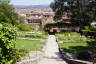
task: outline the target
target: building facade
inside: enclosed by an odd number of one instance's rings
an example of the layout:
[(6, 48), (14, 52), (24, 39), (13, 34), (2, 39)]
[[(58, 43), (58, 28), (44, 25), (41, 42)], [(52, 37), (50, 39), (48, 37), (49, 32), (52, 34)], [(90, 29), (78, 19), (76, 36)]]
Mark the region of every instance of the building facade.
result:
[(14, 12), (23, 17), (24, 17), (24, 22), (27, 24), (40, 24), (44, 25), (49, 23), (53, 23), (54, 21), (53, 22), (54, 13), (51, 8), (34, 8), (32, 9), (17, 9), (13, 10), (16, 11)]

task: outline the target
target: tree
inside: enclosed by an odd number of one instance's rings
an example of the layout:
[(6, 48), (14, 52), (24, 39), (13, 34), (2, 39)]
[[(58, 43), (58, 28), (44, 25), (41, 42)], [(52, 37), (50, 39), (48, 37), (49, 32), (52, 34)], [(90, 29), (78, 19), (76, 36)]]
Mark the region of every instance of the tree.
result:
[(0, 3), (9, 3), (11, 1), (9, 0), (0, 0)]
[(0, 0), (0, 23), (4, 22), (11, 23), (13, 25), (15, 25), (16, 24), (18, 19), (18, 15), (15, 13), (14, 13), (12, 5), (8, 4), (9, 0)]
[[(95, 15), (96, 11), (96, 1), (88, 0), (54, 0), (54, 2), (52, 2), (50, 6), (53, 10), (55, 12), (55, 16), (54, 19), (56, 20), (60, 20), (65, 13), (67, 13), (67, 15), (70, 15), (70, 19), (71, 17), (70, 22), (74, 24), (74, 25), (77, 24), (79, 25), (81, 29), (85, 27), (83, 26), (90, 26), (90, 23), (94, 21), (95, 20), (96, 21), (95, 17), (96, 19), (96, 13)], [(70, 13), (72, 14), (69, 14)]]

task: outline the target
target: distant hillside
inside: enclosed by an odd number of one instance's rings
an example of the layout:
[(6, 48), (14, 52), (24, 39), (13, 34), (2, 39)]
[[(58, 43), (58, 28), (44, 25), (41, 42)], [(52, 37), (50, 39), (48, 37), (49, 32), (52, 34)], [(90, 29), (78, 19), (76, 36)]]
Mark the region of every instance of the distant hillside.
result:
[(18, 9), (22, 9), (23, 7), (23, 9), (30, 8), (49, 8), (51, 6), (47, 5), (29, 5), (31, 6), (23, 5), (14, 5), (14, 8)]

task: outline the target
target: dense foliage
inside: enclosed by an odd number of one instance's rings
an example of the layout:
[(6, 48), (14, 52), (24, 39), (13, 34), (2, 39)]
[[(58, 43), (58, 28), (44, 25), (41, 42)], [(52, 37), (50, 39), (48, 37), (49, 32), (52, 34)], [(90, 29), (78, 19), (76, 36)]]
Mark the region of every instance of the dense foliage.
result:
[(16, 33), (14, 27), (12, 25), (3, 23), (4, 24), (0, 24), (0, 64), (13, 64), (15, 60), (15, 51), (13, 50), (15, 45), (15, 35)]
[(14, 26), (17, 22), (18, 17), (17, 19), (17, 13), (16, 15), (13, 11), (12, 5), (10, 5), (6, 3), (1, 3), (0, 6), (0, 23), (4, 22), (13, 24)]
[(36, 27), (36, 25), (33, 25), (29, 24), (31, 25), (25, 24), (19, 24), (17, 27), (19, 31), (34, 31)]
[(59, 20), (62, 19), (62, 16), (67, 13), (67, 16), (71, 18), (70, 21), (72, 23), (75, 25), (79, 25), (82, 29), (84, 26), (89, 26), (91, 22), (96, 21), (96, 1), (94, 0), (54, 0), (54, 2), (52, 2), (50, 6), (51, 6), (51, 7), (55, 13), (55, 17), (54, 18), (55, 20)]
[(16, 50), (14, 49), (15, 47), (15, 40), (16, 36), (15, 27), (12, 25), (15, 25), (19, 22), (16, 22), (20, 19), (18, 19), (18, 15), (16, 13), (15, 14), (13, 10), (14, 10), (12, 6), (12, 5), (9, 4), (10, 1), (8, 0), (0, 0), (0, 64), (14, 64), (16, 60)]
[(5, 23), (9, 23), (13, 25), (16, 25), (20, 23), (23, 23), (23, 17), (20, 16), (14, 12), (14, 9), (12, 5), (8, 3), (11, 1), (7, 0), (0, 0), (0, 23), (5, 22)]

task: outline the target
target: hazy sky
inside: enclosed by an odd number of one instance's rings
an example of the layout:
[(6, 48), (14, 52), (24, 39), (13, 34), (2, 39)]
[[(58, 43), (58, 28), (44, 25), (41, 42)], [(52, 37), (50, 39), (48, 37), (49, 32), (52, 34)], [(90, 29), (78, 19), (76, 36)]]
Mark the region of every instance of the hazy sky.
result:
[(11, 0), (11, 4), (16, 5), (48, 5), (53, 1), (55, 0)]

